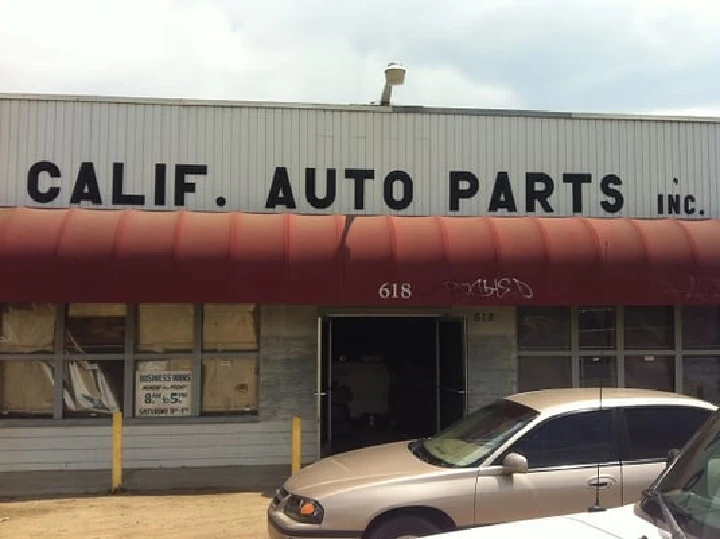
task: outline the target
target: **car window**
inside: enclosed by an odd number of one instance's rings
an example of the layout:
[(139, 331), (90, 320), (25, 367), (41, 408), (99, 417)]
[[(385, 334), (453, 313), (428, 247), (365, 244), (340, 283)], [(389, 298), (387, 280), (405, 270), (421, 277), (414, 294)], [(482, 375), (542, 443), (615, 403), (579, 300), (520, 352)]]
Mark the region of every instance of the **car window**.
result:
[(466, 416), (434, 436), (421, 441), (414, 452), (418, 458), (450, 467), (476, 466), (532, 421), (538, 415), (537, 411), (508, 399), (499, 399)]
[(623, 461), (659, 459), (666, 459), (670, 449), (681, 449), (699, 427), (710, 416), (711, 411), (697, 408), (670, 406), (643, 406), (639, 407), (628, 407), (623, 410), (627, 427), (628, 446), (623, 450)]
[(617, 461), (618, 453), (613, 436), (611, 410), (595, 410), (569, 414), (550, 419), (538, 425), (512, 446), (508, 452), (516, 452), (526, 457), (530, 469), (564, 466), (583, 465)]
[(653, 489), (646, 492), (640, 503), (641, 515), (647, 514), (651, 522), (668, 521), (667, 514), (671, 515), (684, 535), (676, 535), (689, 538), (694, 537), (708, 539), (717, 539), (720, 535), (720, 512), (717, 501), (720, 497), (720, 412), (716, 412), (691, 437), (673, 464), (667, 468), (653, 484)]

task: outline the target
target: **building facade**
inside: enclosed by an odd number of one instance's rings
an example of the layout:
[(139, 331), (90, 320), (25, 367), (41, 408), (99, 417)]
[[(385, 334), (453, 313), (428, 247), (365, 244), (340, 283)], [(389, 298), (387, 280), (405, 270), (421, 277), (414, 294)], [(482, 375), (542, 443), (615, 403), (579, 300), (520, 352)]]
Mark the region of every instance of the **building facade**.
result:
[(490, 400), (520, 390), (573, 386), (647, 387), (682, 392), (720, 403), (720, 120), (362, 106), (330, 106), (14, 95), (0, 97), (0, 284), (0, 471), (99, 469), (110, 467), (110, 412), (119, 408), (125, 416), (125, 466), (131, 468), (288, 464), (290, 456), (290, 418), (304, 418), (303, 461), (345, 448), (384, 441), (391, 435), (418, 436), (435, 431)]

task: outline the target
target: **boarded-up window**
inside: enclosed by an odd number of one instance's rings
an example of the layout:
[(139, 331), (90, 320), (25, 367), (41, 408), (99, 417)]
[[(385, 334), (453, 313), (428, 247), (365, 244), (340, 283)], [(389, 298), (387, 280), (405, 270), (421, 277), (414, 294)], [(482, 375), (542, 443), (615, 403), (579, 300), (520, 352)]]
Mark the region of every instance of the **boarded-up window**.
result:
[(0, 336), (0, 353), (18, 354), (27, 353), (53, 353), (55, 337), (56, 308), (54, 304), (42, 303), (14, 303), (12, 304), (3, 304), (0, 311), (2, 332)]
[(138, 336), (137, 351), (144, 353), (175, 353), (192, 351), (194, 344), (194, 304), (140, 304), (138, 315)]
[(216, 415), (253, 412), (257, 412), (257, 358), (203, 358), (202, 365), (202, 398), (201, 411), (202, 415)]
[(51, 418), (53, 414), (53, 370), (52, 361), (20, 360), (13, 360), (9, 361), (0, 361), (0, 418), (27, 418), (44, 417)]
[(205, 304), (203, 311), (203, 350), (216, 352), (256, 350), (258, 347), (256, 306), (244, 304)]

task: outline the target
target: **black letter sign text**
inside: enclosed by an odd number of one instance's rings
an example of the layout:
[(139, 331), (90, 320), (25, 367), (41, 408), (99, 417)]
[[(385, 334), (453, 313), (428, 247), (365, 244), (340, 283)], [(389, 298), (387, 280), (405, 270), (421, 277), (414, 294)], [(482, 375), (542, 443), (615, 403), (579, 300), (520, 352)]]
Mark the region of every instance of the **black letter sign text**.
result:
[[(466, 171), (450, 171), (449, 176), (449, 210), (455, 212), (459, 211), (459, 203), (461, 199), (467, 199), (471, 198), (477, 194), (479, 190), (479, 179), (472, 172)], [(467, 184), (466, 186), (461, 184)]]
[(41, 191), (39, 182), (41, 173), (47, 173), (52, 178), (60, 178), (61, 174), (60, 170), (54, 163), (47, 161), (39, 161), (31, 166), (27, 175), (27, 191), (30, 197), (34, 202), (44, 204), (53, 202), (60, 195), (60, 188), (57, 186), (50, 186), (46, 191)]

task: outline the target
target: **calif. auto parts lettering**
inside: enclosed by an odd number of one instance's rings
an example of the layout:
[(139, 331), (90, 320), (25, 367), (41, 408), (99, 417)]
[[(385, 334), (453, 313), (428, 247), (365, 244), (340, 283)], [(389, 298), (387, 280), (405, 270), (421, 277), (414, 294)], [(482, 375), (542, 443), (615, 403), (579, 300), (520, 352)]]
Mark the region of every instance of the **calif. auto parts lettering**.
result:
[[(196, 193), (198, 183), (210, 175), (210, 166), (206, 163), (155, 163), (149, 172), (152, 180), (144, 192), (129, 192), (126, 183), (126, 163), (118, 161), (105, 168), (92, 161), (82, 161), (69, 179), (58, 164), (47, 160), (34, 162), (28, 169), (26, 183), (28, 196), (35, 204), (50, 204), (56, 202), (64, 190), (70, 190), (69, 205), (87, 204), (96, 205), (166, 207), (169, 200), (176, 207), (185, 207), (187, 197)], [(583, 195), (586, 190), (595, 189), (605, 198), (598, 203), (605, 213), (612, 214), (620, 212), (624, 206), (624, 197), (621, 191), (623, 180), (615, 174), (609, 173), (595, 178), (589, 173), (565, 172), (555, 178), (544, 172), (525, 172), (524, 177), (524, 197), (519, 200), (507, 171), (499, 171), (490, 185), (483, 190), (480, 178), (473, 172), (465, 170), (450, 170), (447, 174), (447, 212), (458, 213), (463, 203), (471, 203), (482, 194), (487, 200), (486, 209), (488, 213), (514, 214), (519, 212), (553, 214), (559, 186), (569, 186), (571, 213), (584, 213)], [(276, 166), (269, 178), (270, 182), (264, 202), (264, 208), (270, 210), (280, 209), (293, 210), (298, 207), (298, 197), (303, 197), (308, 206), (318, 210), (332, 209), (337, 201), (340, 182), (345, 182), (352, 190), (353, 210), (365, 210), (370, 189), (376, 184), (381, 184), (382, 200), (387, 209), (400, 212), (409, 208), (416, 200), (413, 177), (409, 171), (396, 169), (380, 174), (373, 168), (318, 169), (310, 167), (304, 169), (301, 183), (291, 181), (291, 174), (286, 166)], [(103, 175), (110, 173), (110, 193), (102, 193)], [(215, 201), (216, 207), (224, 207), (228, 201), (225, 196), (216, 196)]]

